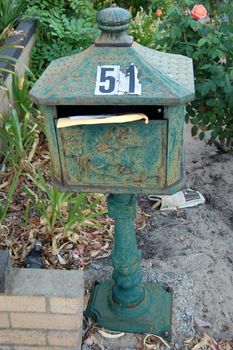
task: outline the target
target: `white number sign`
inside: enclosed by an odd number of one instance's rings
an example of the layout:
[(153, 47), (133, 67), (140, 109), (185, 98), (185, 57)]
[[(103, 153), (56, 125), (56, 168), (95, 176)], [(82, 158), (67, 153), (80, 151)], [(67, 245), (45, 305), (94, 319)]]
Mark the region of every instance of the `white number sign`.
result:
[(119, 65), (115, 65), (97, 66), (97, 72), (95, 92), (96, 95), (108, 94), (109, 95), (121, 95), (125, 93), (137, 95), (141, 95), (141, 84), (138, 79), (138, 71), (133, 62), (125, 71), (121, 71), (121, 70)]

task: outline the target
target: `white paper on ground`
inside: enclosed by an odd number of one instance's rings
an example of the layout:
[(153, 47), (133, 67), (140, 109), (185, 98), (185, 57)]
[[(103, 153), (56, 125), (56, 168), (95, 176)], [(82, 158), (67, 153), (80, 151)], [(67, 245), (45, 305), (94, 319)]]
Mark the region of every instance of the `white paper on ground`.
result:
[(190, 189), (184, 189), (172, 195), (150, 195), (148, 196), (149, 200), (154, 201), (155, 203), (154, 207), (155, 207), (161, 210), (174, 210), (179, 209), (196, 206), (205, 203), (205, 199), (203, 195), (198, 191), (197, 191)]

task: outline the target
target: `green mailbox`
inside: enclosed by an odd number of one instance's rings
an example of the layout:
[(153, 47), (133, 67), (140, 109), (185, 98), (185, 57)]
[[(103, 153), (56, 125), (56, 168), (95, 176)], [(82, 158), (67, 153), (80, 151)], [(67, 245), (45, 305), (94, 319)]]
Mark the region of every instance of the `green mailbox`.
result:
[(99, 11), (97, 18), (98, 24), (102, 32), (93, 45), (81, 53), (53, 61), (48, 67), (31, 90), (32, 99), (41, 106), (45, 116), (45, 125), (53, 167), (54, 184), (64, 191), (109, 193), (108, 200), (109, 215), (115, 219), (115, 239), (112, 256), (114, 270), (112, 281), (107, 281), (96, 286), (92, 294), (87, 313), (91, 317), (95, 317), (98, 325), (111, 329), (132, 332), (150, 332), (171, 337), (172, 292), (154, 283), (142, 284), (140, 265), (141, 256), (136, 244), (134, 230), (134, 220), (136, 213), (136, 195), (140, 193), (149, 194), (171, 194), (182, 188), (185, 183), (183, 145), (184, 108), (186, 103), (194, 98), (194, 84), (192, 60), (184, 56), (163, 53), (138, 45), (126, 32), (131, 19), (129, 12), (121, 8), (113, 7)]

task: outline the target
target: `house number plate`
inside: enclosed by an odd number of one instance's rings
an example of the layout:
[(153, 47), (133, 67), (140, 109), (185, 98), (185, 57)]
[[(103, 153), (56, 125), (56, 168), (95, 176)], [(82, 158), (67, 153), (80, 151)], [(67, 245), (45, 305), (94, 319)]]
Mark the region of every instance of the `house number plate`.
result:
[(141, 84), (138, 79), (138, 71), (135, 65), (133, 63), (125, 70), (121, 70), (120, 65), (113, 65), (97, 66), (97, 73), (96, 80), (95, 95), (122, 95), (124, 94), (141, 95)]

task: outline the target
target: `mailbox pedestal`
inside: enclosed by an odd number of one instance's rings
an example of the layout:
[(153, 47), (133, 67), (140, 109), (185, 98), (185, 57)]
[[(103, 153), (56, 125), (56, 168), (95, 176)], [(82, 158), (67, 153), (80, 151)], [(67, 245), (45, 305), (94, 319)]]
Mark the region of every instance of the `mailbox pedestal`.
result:
[(136, 215), (136, 195), (112, 194), (108, 199), (109, 215), (115, 219), (115, 228), (114, 245), (112, 253), (112, 259), (114, 270), (112, 277), (114, 281), (107, 281), (97, 285), (92, 293), (87, 312), (87, 316), (96, 319), (98, 325), (115, 330), (121, 330), (127, 332), (159, 334), (169, 339), (171, 335), (172, 299), (172, 294), (170, 290), (166, 290), (158, 284), (150, 283), (142, 284), (141, 267), (140, 268), (141, 256), (141, 252), (137, 248), (134, 230), (134, 219)]
[[(146, 194), (173, 194), (185, 185), (183, 147), (184, 105), (194, 98), (194, 85), (192, 60), (184, 56), (167, 54), (146, 48), (136, 43), (125, 32), (129, 25), (131, 17), (128, 11), (114, 7), (100, 11), (97, 17), (99, 28), (103, 31), (92, 47), (76, 55), (62, 58), (52, 62), (31, 90), (32, 99), (39, 104), (45, 116), (45, 125), (53, 167), (53, 180), (55, 185), (64, 191), (109, 193), (108, 202), (109, 215), (115, 219), (115, 237), (112, 258), (114, 270), (112, 280), (97, 285), (92, 294), (86, 315), (96, 318), (97, 325), (116, 330), (131, 332), (150, 332), (170, 338), (171, 334), (172, 292), (155, 283), (142, 283), (140, 264), (141, 254), (136, 245), (134, 230), (134, 221), (136, 213), (136, 195), (141, 193)], [(130, 123), (132, 113), (137, 115), (141, 113), (149, 119), (148, 125), (139, 119)], [(105, 122), (90, 123), (90, 114), (94, 119), (106, 117)], [(106, 122), (109, 115), (114, 115), (115, 122)], [(81, 124), (73, 120), (84, 119)], [(123, 122), (122, 115), (127, 114)]]

